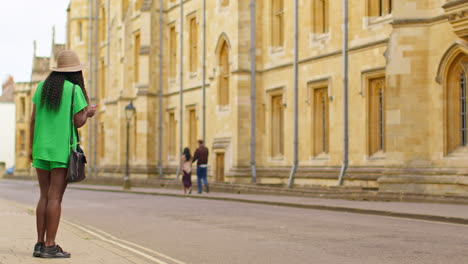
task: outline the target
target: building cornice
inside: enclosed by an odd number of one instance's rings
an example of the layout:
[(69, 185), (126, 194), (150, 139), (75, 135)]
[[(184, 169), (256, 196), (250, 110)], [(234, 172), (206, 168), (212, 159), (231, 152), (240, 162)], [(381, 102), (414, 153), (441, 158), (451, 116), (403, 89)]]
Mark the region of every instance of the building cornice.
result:
[(449, 1), (442, 6), (445, 9), (451, 8), (462, 4), (468, 3), (468, 0), (451, 0), (453, 1)]
[(425, 18), (414, 18), (400, 19), (396, 19), (395, 18), (391, 25), (397, 26), (408, 25), (425, 25), (432, 24), (434, 23), (443, 21), (448, 19), (448, 17), (445, 13), (444, 15), (440, 15), (435, 17)]
[[(353, 52), (369, 48), (375, 48), (375, 47), (388, 44), (389, 40), (389, 38), (385, 38), (387, 39), (384, 39), (360, 45), (355, 46), (348, 49), (349, 52)], [(342, 50), (337, 50), (339, 51), (336, 51), (312, 57), (301, 59), (300, 59), (298, 63), (301, 64), (326, 58), (342, 55)], [(292, 62), (288, 63), (282, 64), (281, 65), (277, 65), (272, 67), (257, 71), (258, 73), (262, 73), (270, 71), (293, 66)]]

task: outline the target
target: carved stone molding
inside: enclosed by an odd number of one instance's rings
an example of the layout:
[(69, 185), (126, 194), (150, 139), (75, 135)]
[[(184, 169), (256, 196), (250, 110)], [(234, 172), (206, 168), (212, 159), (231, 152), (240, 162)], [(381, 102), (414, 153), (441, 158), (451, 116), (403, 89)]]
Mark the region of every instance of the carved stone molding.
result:
[(213, 144), (212, 149), (217, 150), (227, 149), (231, 142), (231, 138), (216, 138), (213, 140)]
[(456, 34), (461, 38), (468, 39), (468, 0), (452, 0), (444, 4), (443, 7), (448, 18), (449, 22), (452, 26)]

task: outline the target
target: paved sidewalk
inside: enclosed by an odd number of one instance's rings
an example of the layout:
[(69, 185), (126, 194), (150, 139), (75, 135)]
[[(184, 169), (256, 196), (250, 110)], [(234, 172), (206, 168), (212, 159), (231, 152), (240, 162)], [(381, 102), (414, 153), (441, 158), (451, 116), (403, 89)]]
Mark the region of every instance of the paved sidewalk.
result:
[[(317, 198), (271, 195), (242, 194), (224, 193), (209, 193), (197, 194), (195, 189), (192, 198), (221, 200), (262, 204), (324, 210), (338, 211), (367, 214), (419, 219), (434, 221), (463, 224), (468, 225), (468, 205), (433, 203), (393, 202), (363, 201)], [(168, 189), (164, 188), (159, 189), (155, 188), (144, 188), (134, 187), (128, 192), (141, 194), (171, 196), (178, 197), (186, 197), (181, 190)], [(81, 189), (99, 191), (124, 192), (121, 186), (88, 185), (84, 184), (72, 184), (67, 188)]]
[(60, 245), (67, 251), (71, 252), (72, 255), (70, 259), (64, 259), (56, 260), (36, 258), (32, 257), (32, 252), (36, 239), (35, 217), (33, 209), (17, 203), (0, 199), (0, 264), (34, 264), (59, 263), (75, 263), (79, 264), (88, 263), (109, 263), (116, 264), (139, 263), (156, 263), (142, 258), (138, 255), (126, 250), (119, 246), (105, 241), (99, 237), (85, 231), (80, 226), (67, 221), (62, 221), (60, 224), (57, 240)]

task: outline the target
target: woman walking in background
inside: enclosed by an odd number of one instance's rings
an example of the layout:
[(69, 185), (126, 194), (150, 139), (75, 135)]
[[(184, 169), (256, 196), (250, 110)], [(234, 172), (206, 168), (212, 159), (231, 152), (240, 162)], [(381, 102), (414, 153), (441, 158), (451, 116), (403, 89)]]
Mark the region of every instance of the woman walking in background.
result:
[[(82, 70), (84, 66), (80, 62), (76, 52), (66, 50), (59, 53), (57, 57), (57, 67), (50, 68), (52, 71), (45, 81), (40, 82), (33, 97), (33, 108), (30, 128), (31, 134), (30, 157), (32, 161), (32, 166), (36, 169), (40, 190), (40, 197), (36, 208), (37, 242), (34, 248), (33, 256), (45, 258), (70, 258), (70, 253), (63, 251), (60, 246), (55, 243), (56, 236), (60, 220), (62, 198), (67, 185), (66, 179), (68, 163), (70, 152), (70, 137), (73, 137), (73, 147), (76, 148), (76, 133), (71, 131), (71, 115), (77, 128), (83, 126), (90, 117), (94, 116), (96, 110), (95, 106), (88, 106), (89, 100), (84, 85)], [(70, 111), (73, 103), (73, 112)], [(72, 104), (72, 91), (74, 91)]]
[(182, 181), (184, 188), (184, 194), (191, 194), (192, 190), (191, 172), (192, 158), (190, 151), (190, 149), (186, 147), (183, 151), (183, 154), (181, 158), (181, 166), (183, 175), (182, 177)]

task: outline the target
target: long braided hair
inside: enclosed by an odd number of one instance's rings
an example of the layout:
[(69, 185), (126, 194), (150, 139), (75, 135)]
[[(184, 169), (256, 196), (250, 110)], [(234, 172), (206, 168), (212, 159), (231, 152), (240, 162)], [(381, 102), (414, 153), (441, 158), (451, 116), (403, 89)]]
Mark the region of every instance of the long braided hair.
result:
[(189, 161), (192, 157), (190, 151), (191, 150), (187, 147), (185, 147), (183, 151), (183, 155), (185, 156), (186, 161)]
[(82, 71), (74, 72), (58, 72), (52, 71), (49, 75), (44, 82), (42, 90), (41, 99), (41, 105), (43, 105), (50, 110), (57, 111), (59, 108), (63, 91), (64, 82), (67, 80), (75, 84), (80, 86), (89, 105), (89, 99), (85, 88), (83, 76)]

